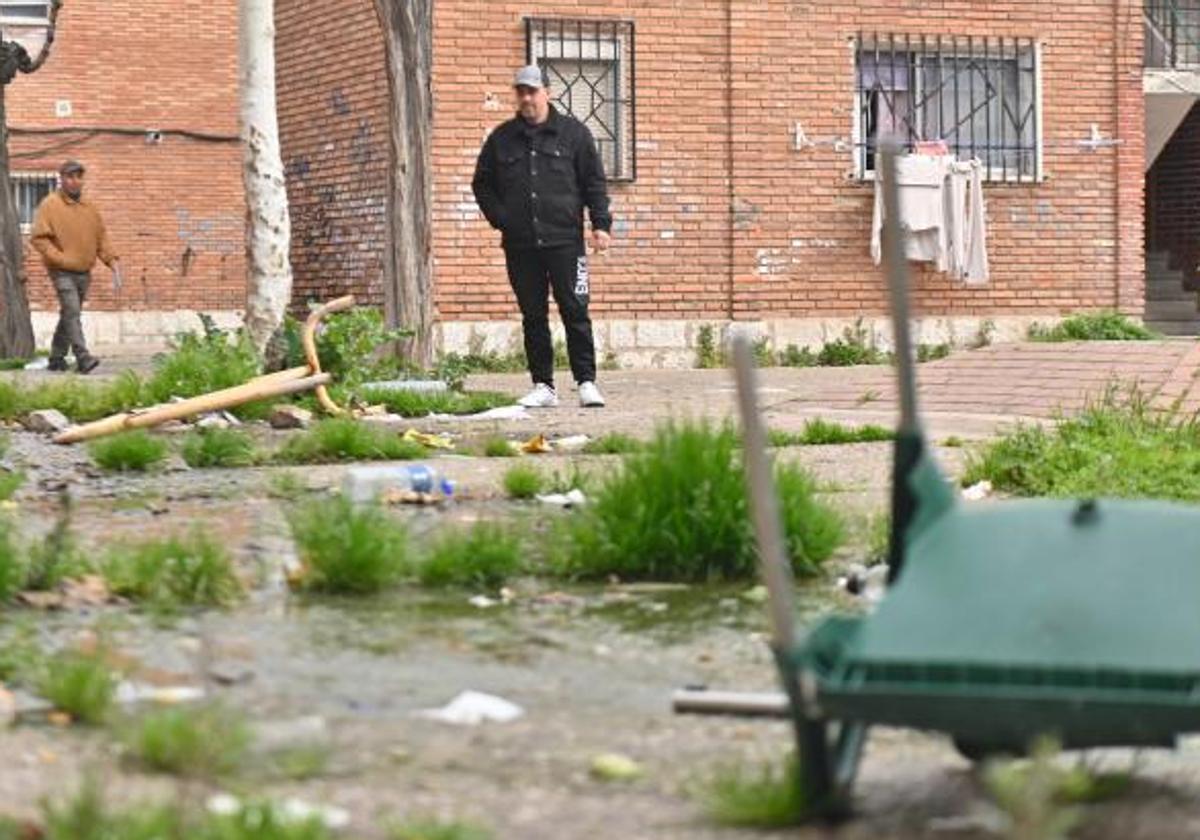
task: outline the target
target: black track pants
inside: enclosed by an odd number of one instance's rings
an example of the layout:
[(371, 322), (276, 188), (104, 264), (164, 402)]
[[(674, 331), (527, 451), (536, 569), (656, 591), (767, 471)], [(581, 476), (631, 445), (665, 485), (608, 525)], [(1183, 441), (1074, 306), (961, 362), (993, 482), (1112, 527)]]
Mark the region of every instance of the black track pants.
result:
[(524, 346), (533, 383), (553, 384), (553, 350), (548, 318), (548, 297), (552, 291), (564, 326), (571, 369), (577, 383), (595, 381), (595, 351), (591, 321), (588, 314), (589, 286), (587, 255), (582, 245), (543, 249), (506, 249), (507, 272), (523, 318)]

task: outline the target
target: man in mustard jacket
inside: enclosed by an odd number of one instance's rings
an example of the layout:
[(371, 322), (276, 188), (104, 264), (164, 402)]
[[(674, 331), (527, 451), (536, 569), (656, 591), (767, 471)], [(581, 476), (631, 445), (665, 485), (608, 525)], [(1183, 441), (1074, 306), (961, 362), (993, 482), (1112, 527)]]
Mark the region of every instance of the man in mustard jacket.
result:
[(85, 375), (95, 369), (101, 361), (88, 351), (81, 323), (81, 313), (90, 282), (90, 272), (98, 257), (119, 277), (119, 262), (110, 242), (98, 209), (82, 197), (85, 167), (77, 161), (67, 161), (60, 169), (60, 189), (47, 196), (36, 211), (30, 242), (43, 258), (60, 302), (60, 317), (51, 346), (49, 369), (53, 371), (67, 371), (66, 357), (69, 349), (74, 353), (78, 372)]

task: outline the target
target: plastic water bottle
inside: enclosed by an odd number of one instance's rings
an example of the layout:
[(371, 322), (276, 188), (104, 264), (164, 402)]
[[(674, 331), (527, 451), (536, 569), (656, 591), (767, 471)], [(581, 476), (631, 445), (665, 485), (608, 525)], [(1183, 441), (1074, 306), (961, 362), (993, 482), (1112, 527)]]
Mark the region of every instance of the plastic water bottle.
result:
[(355, 504), (365, 504), (373, 501), (389, 491), (418, 493), (451, 497), (454, 491), (454, 484), (431, 467), (421, 464), (405, 464), (355, 467), (349, 470), (343, 482), (343, 494)]

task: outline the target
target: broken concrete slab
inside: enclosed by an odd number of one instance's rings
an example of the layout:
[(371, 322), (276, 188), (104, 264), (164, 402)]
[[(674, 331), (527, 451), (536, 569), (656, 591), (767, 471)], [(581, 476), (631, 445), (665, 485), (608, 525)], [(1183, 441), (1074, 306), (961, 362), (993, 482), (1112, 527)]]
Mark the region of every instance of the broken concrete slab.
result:
[(25, 428), (34, 432), (48, 434), (61, 432), (72, 425), (70, 420), (60, 411), (53, 409), (31, 411), (24, 421)]
[(313, 418), (313, 412), (298, 406), (286, 404), (274, 406), (268, 419), (270, 426), (275, 429), (304, 429), (311, 425)]

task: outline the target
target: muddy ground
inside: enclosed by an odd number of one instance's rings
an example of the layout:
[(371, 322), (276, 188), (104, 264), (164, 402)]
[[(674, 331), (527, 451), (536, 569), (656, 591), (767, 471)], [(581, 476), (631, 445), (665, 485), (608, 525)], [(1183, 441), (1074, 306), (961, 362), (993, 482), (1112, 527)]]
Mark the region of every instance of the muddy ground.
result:
[[(749, 587), (566, 587), (542, 579), (519, 581), (512, 602), (481, 609), (466, 602), (475, 591), (434, 595), (413, 589), (366, 600), (307, 597), (289, 594), (279, 572), (293, 551), (285, 515), (292, 501), (274, 496), (281, 472), (294, 474), (310, 497), (339, 487), (346, 467), (187, 470), (178, 463), (150, 475), (108, 475), (94, 468), (84, 449), (55, 447), (40, 436), (14, 430), (5, 463), (29, 474), (14, 502), (23, 528), (30, 535), (47, 528), (55, 516), (57, 491), (66, 485), (78, 503), (73, 528), (93, 551), (111, 542), (200, 528), (219, 535), (260, 584), (239, 608), (163, 620), (123, 607), (44, 613), (17, 610), (0, 615), (0, 632), (33, 627), (45, 645), (58, 645), (97, 628), (153, 682), (200, 685), (259, 723), (288, 723), (315, 716), (323, 720), (330, 760), (317, 777), (297, 782), (252, 770), (223, 783), (226, 789), (338, 806), (350, 812), (353, 836), (382, 837), (387, 821), (428, 815), (469, 820), (513, 840), (790, 837), (983, 837), (987, 832), (942, 821), (977, 814), (988, 801), (977, 773), (939, 736), (883, 729), (872, 732), (856, 788), (856, 817), (836, 830), (742, 831), (714, 827), (690, 791), (697, 778), (730, 761), (779, 758), (791, 742), (783, 723), (673, 716), (668, 705), (673, 688), (696, 684), (750, 690), (775, 688), (775, 675), (764, 640), (766, 611)], [(28, 723), (0, 732), (0, 814), (33, 816), (42, 797), (70, 794), (85, 771), (100, 773), (114, 802), (207, 794), (130, 766), (111, 731)], [(668, 416), (724, 416), (732, 393), (723, 373), (691, 371), (674, 385), (658, 374), (615, 377), (603, 413), (565, 407), (513, 423), (412, 422), (420, 430), (523, 437), (620, 431), (643, 436)], [(1200, 838), (1200, 751), (1101, 755), (1115, 768), (1136, 767), (1134, 788), (1114, 802), (1091, 806), (1076, 836), (1100, 838)], [(863, 519), (884, 510), (891, 454), (887, 443), (785, 450), (820, 476), (828, 498), (845, 511), (856, 536), (821, 579), (804, 585), (799, 596), (806, 621), (836, 606), (856, 608), (833, 584), (839, 567), (863, 556)], [(400, 508), (419, 536), (451, 521), (503, 515), (539, 519), (566, 513), (503, 499), (499, 478), (512, 461), (451, 455), (430, 461), (459, 484), (459, 499), (443, 508)], [(526, 715), (511, 723), (461, 727), (417, 718), (415, 711), (443, 705), (466, 688), (489, 692), (521, 705)], [(768, 381), (771, 426), (794, 429), (821, 409), (805, 399), (807, 372), (780, 373)], [(628, 755), (645, 769), (641, 779), (625, 783), (601, 782), (588, 773), (595, 755), (614, 752)], [(1003, 417), (939, 417), (935, 434), (984, 438)], [(554, 454), (537, 457), (552, 471), (578, 461), (596, 472), (615, 467), (618, 458)], [(832, 419), (889, 421), (890, 411), (867, 402), (824, 414)], [(951, 475), (962, 471), (964, 449), (939, 446), (936, 454)], [(485, 377), (471, 384), (520, 391), (520, 377)], [(872, 385), (871, 371), (846, 374)], [(264, 440), (285, 434), (258, 428)]]

